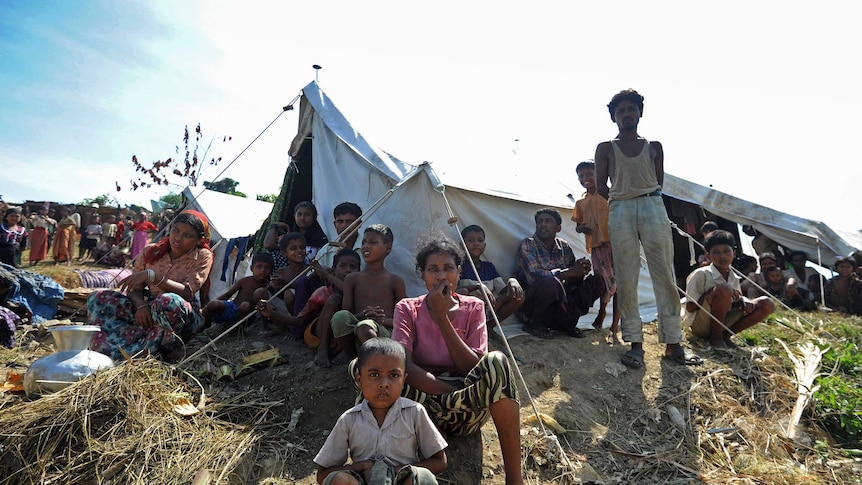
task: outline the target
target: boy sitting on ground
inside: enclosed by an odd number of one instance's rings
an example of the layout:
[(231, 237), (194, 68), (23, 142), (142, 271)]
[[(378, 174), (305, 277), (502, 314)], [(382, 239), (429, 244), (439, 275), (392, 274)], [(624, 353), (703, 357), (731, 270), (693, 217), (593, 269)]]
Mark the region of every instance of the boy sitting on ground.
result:
[[(282, 256), (288, 261), (288, 265), (279, 269), (272, 273), (269, 284), (254, 291), (254, 301), (260, 302), (266, 300), (271, 304), (277, 313), (290, 314), (288, 309), (292, 309), (294, 301), (293, 285), (298, 276), (305, 271), (306, 244), (304, 236), (297, 232), (291, 232), (284, 235), (278, 242), (279, 250)], [(285, 285), (291, 285), (284, 292), (279, 293)], [(281, 296), (277, 298), (271, 298), (277, 294)]]
[[(400, 397), (406, 378), (406, 352), (400, 344), (388, 338), (376, 338), (366, 341), (360, 348), (355, 377), (365, 400), (341, 415), (313, 462), (318, 465), (317, 482), (324, 485), (406, 484), (421, 485), (438, 484), (435, 476), (447, 468), (445, 449), (448, 445), (429, 417), (423, 406), (414, 401)], [(349, 456), (352, 462), (346, 465)]]
[(774, 310), (774, 304), (770, 297), (764, 296), (751, 300), (742, 295), (738, 276), (734, 274), (731, 265), (734, 259), (736, 242), (734, 237), (729, 231), (717, 230), (712, 232), (706, 240), (704, 245), (711, 263), (707, 266), (696, 269), (688, 276), (686, 289), (687, 297), (685, 322), (689, 325), (694, 334), (709, 341), (710, 345), (715, 348), (736, 348), (730, 337), (764, 320)]
[(306, 343), (311, 349), (317, 349), (315, 363), (322, 367), (330, 367), (329, 353), (331, 340), (330, 320), (333, 314), (341, 308), (343, 289), (343, 281), (348, 274), (358, 271), (360, 264), (360, 257), (353, 249), (342, 249), (335, 255), (333, 272), (329, 272), (325, 267), (320, 269), (320, 274), (328, 283), (314, 291), (304, 307), (295, 317), (287, 313), (275, 312), (270, 304), (265, 301), (260, 301), (258, 310), (263, 317), (273, 323), (277, 327), (270, 335), (282, 333), (289, 328), (298, 330), (299, 334), (303, 335)]
[[(240, 320), (250, 313), (253, 308), (255, 291), (264, 288), (269, 284), (274, 262), (271, 254), (261, 252), (254, 255), (251, 262), (251, 269), (252, 275), (239, 279), (228, 291), (206, 304), (202, 311), (204, 318), (204, 328), (208, 328), (213, 322), (219, 323), (232, 324)], [(234, 300), (229, 299), (236, 294)]]
[[(486, 248), (485, 233), (479, 225), (470, 225), (461, 231), (461, 235), (465, 243), (466, 249), (479, 274), (478, 277), (469, 263), (462, 264), (457, 293), (466, 294), (485, 300), (482, 285), (487, 291), (488, 297), (497, 319), (501, 322), (517, 311), (524, 302), (524, 292), (518, 280), (511, 276), (505, 283), (494, 264), (480, 259)], [(494, 329), (496, 323), (490, 314), (490, 310), (486, 307), (486, 319), (489, 335), (498, 342), (501, 337)]]
[(362, 343), (373, 337), (390, 337), (392, 330), (392, 320), (395, 304), (406, 296), (405, 284), (402, 278), (388, 271), (385, 267), (385, 259), (391, 252), (394, 239), (391, 229), (383, 224), (373, 224), (365, 229), (361, 245), (361, 255), (366, 265), (364, 270), (349, 274), (344, 281), (344, 292), (341, 310), (331, 317), (331, 326), (334, 338), (339, 341), (343, 352), (333, 360), (342, 363), (349, 362), (355, 356), (355, 352)]

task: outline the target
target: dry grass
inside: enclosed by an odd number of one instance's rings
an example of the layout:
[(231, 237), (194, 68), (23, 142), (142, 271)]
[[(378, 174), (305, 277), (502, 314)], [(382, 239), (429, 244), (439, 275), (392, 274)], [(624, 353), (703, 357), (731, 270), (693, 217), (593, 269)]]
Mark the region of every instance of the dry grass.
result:
[(196, 402), (201, 391), (183, 380), (176, 369), (154, 360), (145, 360), (123, 365), (82, 381), (59, 392), (34, 401), (24, 401), (6, 408), (0, 417), (0, 447), (3, 457), (0, 463), (0, 476), (5, 484), (55, 483), (74, 484), (112, 483), (117, 484), (190, 483), (197, 474), (208, 474), (212, 483), (244, 483), (244, 473), (237, 472), (246, 454), (259, 452), (258, 442), (266, 435), (266, 430), (258, 429), (271, 415), (270, 408), (278, 403), (231, 403), (225, 407), (211, 406), (202, 413), (188, 418), (172, 411), (176, 398), (185, 396)]

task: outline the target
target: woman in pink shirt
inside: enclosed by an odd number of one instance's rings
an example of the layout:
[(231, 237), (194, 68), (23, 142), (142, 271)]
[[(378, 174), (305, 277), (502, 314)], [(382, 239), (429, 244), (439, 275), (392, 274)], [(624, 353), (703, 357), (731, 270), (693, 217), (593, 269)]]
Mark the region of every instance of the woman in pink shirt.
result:
[(507, 484), (522, 484), (519, 424), (519, 406), (516, 387), (506, 355), (501, 352), (488, 352), (488, 338), (483, 302), (477, 298), (456, 293), (463, 253), (451, 240), (441, 235), (425, 236), (416, 258), (416, 268), (426, 285), (428, 294), (414, 298), (405, 298), (396, 304), (393, 320), (393, 338), (405, 347), (408, 358), (406, 383), (402, 396), (424, 404), (432, 420), (444, 432), (456, 435), (466, 435), (478, 431), (489, 417), (493, 419), (499, 436)]

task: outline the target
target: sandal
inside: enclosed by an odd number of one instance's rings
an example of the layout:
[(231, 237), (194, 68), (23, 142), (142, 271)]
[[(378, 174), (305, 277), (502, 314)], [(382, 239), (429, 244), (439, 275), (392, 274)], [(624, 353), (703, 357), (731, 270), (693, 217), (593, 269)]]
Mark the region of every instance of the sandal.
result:
[(524, 331), (538, 338), (545, 339), (554, 339), (554, 332), (550, 328), (540, 325), (524, 325), (523, 328)]
[(621, 363), (627, 367), (638, 369), (643, 367), (644, 349), (632, 349), (623, 354), (621, 358)]
[(683, 347), (679, 347), (670, 355), (664, 355), (662, 358), (681, 365), (690, 366), (702, 365), (704, 362), (701, 357), (688, 351)]
[(568, 336), (575, 338), (582, 338), (586, 337), (584, 331), (579, 328), (575, 326), (571, 327), (570, 327), (563, 330)]

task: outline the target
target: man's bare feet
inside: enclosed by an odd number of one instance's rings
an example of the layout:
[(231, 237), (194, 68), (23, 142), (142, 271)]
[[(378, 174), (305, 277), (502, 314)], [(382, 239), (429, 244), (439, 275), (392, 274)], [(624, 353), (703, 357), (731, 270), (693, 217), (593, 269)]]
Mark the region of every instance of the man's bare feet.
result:
[(613, 346), (622, 344), (621, 340), (620, 340), (617, 332), (613, 330), (609, 330), (609, 331), (605, 337), (605, 342), (609, 345)]

